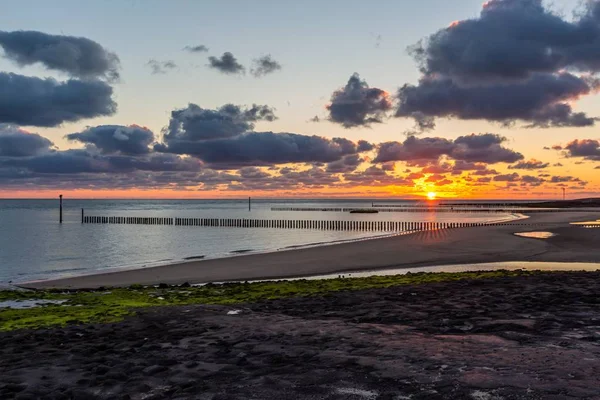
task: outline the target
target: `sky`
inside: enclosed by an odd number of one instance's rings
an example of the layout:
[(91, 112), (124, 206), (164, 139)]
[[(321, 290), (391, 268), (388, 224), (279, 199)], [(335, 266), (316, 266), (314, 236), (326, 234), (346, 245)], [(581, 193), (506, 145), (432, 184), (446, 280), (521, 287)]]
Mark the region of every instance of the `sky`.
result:
[(564, 188), (570, 198), (600, 196), (600, 136), (597, 131), (600, 58), (600, 5), (598, 1), (555, 0), (551, 4), (537, 0), (446, 1), (438, 0), (369, 2), (348, 0), (285, 2), (272, 0), (190, 1), (129, 0), (79, 1), (4, 0), (0, 20), (0, 198), (54, 197), (57, 193), (84, 198), (343, 197), (423, 197), (429, 193), (452, 198), (561, 198)]

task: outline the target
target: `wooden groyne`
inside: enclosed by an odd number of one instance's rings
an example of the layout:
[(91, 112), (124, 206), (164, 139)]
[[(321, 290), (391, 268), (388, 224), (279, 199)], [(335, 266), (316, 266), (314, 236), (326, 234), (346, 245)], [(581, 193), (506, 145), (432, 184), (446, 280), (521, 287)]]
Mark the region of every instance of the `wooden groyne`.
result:
[(151, 225), (174, 225), (174, 218), (165, 217), (141, 217), (101, 216), (84, 216), (82, 211), (82, 223), (89, 224), (128, 224)]
[(498, 208), (488, 209), (468, 209), (441, 207), (417, 207), (395, 208), (319, 208), (276, 207), (271, 208), (271, 211), (304, 212), (348, 212), (360, 210), (374, 210), (383, 213), (421, 213), (425, 212), (440, 213), (526, 213), (546, 212), (550, 211), (554, 212), (561, 211), (578, 211), (571, 209), (560, 210), (558, 209), (553, 210), (535, 209), (502, 209)]
[(121, 217), (99, 216), (84, 216), (82, 222), (86, 224), (131, 224), (154, 225), (164, 225), (202, 227), (262, 228), (281, 229), (297, 229), (343, 231), (362, 231), (395, 232), (418, 231), (501, 225), (528, 225), (519, 223), (501, 222), (415, 222), (391, 221), (358, 221), (322, 220), (285, 220), (251, 219), (195, 218), (167, 218), (145, 217)]

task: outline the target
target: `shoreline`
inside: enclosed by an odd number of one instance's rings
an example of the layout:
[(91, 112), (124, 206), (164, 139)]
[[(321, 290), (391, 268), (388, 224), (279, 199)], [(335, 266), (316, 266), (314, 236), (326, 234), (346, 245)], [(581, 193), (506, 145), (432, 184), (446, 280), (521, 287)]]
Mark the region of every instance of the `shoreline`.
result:
[[(600, 262), (600, 254), (594, 251), (595, 245), (600, 238), (600, 231), (571, 226), (571, 222), (600, 218), (600, 211), (586, 213), (574, 211), (559, 213), (536, 213), (528, 217), (526, 226), (506, 224), (490, 226), (431, 231), (421, 231), (381, 238), (367, 238), (356, 241), (281, 251), (239, 255), (232, 257), (189, 261), (139, 269), (123, 270), (39, 281), (20, 283), (14, 286), (30, 289), (91, 289), (101, 287), (123, 287), (135, 284), (150, 285), (162, 283), (171, 284), (261, 280), (301, 277), (359, 271), (366, 271), (459, 264), (482, 263), (500, 261), (539, 261)], [(516, 232), (554, 229), (557, 236), (545, 240), (516, 237)]]
[[(600, 359), (597, 323), (600, 313), (596, 294), (600, 289), (600, 272), (516, 273), (471, 274), (469, 278), (455, 276), (415, 275), (404, 278), (375, 278), (362, 281), (364, 287), (346, 288), (353, 280), (264, 284), (264, 288), (241, 285), (202, 288), (118, 290), (112, 292), (71, 294), (82, 304), (95, 307), (104, 306), (97, 315), (105, 319), (73, 323), (72, 318), (63, 314), (64, 323), (41, 329), (15, 329), (0, 333), (3, 362), (0, 371), (6, 383), (0, 386), (1, 398), (74, 398), (89, 399), (196, 398), (200, 392), (207, 398), (317, 399), (364, 398), (393, 399), (407, 398), (422, 399), (594, 399), (598, 396)], [(141, 292), (152, 305), (106, 320), (120, 294), (139, 303)], [(46, 309), (19, 312), (46, 317)], [(69, 307), (51, 306), (54, 313), (69, 311)], [(160, 296), (170, 303), (162, 306)], [(72, 307), (75, 312), (86, 307)]]
[[(174, 265), (180, 265), (202, 261), (232, 259), (254, 255), (260, 255), (331, 246), (390, 238), (414, 234), (422, 231), (414, 230), (412, 231), (386, 232), (373, 232), (369, 235), (355, 238), (309, 243), (269, 249), (253, 249), (237, 251), (231, 251), (224, 255), (200, 255), (188, 257), (180, 259), (171, 259), (143, 262), (139, 262), (118, 266), (112, 266), (104, 268), (101, 270), (90, 270), (83, 268), (73, 269), (79, 271), (84, 269), (83, 273), (67, 274), (56, 276), (43, 277), (39, 279), (28, 280), (15, 283), (11, 282), (8, 287), (21, 288), (26, 285), (55, 280), (85, 277), (101, 274), (108, 274), (136, 270), (145, 270), (150, 268), (167, 267)], [(522, 213), (508, 213), (506, 217), (491, 219), (487, 223), (510, 223), (529, 219), (530, 217)], [(231, 280), (232, 282), (241, 280)], [(300, 278), (307, 276), (298, 276)]]

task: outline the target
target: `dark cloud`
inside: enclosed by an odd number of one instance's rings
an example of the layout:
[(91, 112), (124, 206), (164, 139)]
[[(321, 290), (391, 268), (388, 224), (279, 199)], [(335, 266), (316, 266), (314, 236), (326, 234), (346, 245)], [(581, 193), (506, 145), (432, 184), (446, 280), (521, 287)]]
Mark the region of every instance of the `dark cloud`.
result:
[(329, 163), (327, 167), (326, 171), (330, 173), (340, 173), (351, 172), (357, 169), (357, 168), (364, 160), (357, 154), (352, 154), (347, 156), (346, 156), (339, 160)]
[(552, 73), (562, 69), (569, 68), (593, 72), (600, 72), (600, 16), (598, 12), (599, 6), (597, 1), (590, 1), (579, 17), (572, 21), (565, 20), (544, 7), (541, 0), (493, 0), (485, 3), (479, 18), (459, 21), (429, 37), (425, 42), (419, 44), (413, 48), (413, 54), (418, 61), (424, 74), (437, 74), (456, 77), (463, 81), (484, 81), (501, 78), (508, 80), (526, 79), (535, 73)]
[(430, 138), (419, 138), (412, 136), (406, 139), (403, 143), (397, 142), (384, 142), (378, 146), (378, 153), (375, 162), (380, 163), (382, 162), (395, 161), (430, 160), (435, 160), (443, 155), (451, 153), (454, 147), (454, 143), (447, 139), (434, 137)]
[(281, 191), (291, 190), (295, 192), (304, 189), (320, 189), (328, 187), (332, 187), (340, 183), (340, 178), (336, 175), (327, 172), (321, 167), (314, 166), (305, 170), (297, 170), (293, 168), (285, 167), (274, 170), (275, 174), (269, 174), (263, 169), (255, 167), (245, 167), (238, 170), (239, 180), (228, 188), (230, 190), (253, 190), (270, 191), (274, 190)]
[(75, 149), (60, 151), (49, 151), (36, 154), (30, 157), (4, 158), (0, 157), (0, 171), (5, 167), (18, 168), (22, 172), (41, 174), (58, 174), (63, 175), (87, 173), (92, 174), (104, 174), (117, 175), (123, 173), (129, 173), (137, 171), (152, 172), (197, 172), (202, 170), (202, 164), (199, 160), (192, 158), (185, 158), (171, 154), (151, 154), (140, 156), (112, 155), (106, 155), (99, 152), (93, 147), (85, 149)]
[(91, 127), (81, 132), (66, 135), (67, 139), (74, 141), (78, 141), (85, 144), (92, 144), (105, 154), (121, 153), (122, 154), (135, 155), (146, 154), (150, 152), (149, 146), (154, 142), (154, 136), (153, 132), (146, 128), (134, 125), (130, 126), (110, 125), (103, 125), (101, 126)]
[(544, 183), (545, 181), (543, 178), (529, 175), (525, 175), (521, 177), (521, 182), (522, 182), (527, 185), (536, 186), (538, 186)]
[[(521, 182), (521, 186), (540, 186), (545, 183), (557, 184), (568, 183), (575, 183), (581, 186), (585, 186), (587, 183), (578, 178), (571, 176), (550, 176), (546, 174), (537, 176), (525, 175), (521, 176), (517, 173), (510, 174), (504, 174), (493, 177), (493, 181), (498, 182), (507, 182), (508, 184), (517, 182)], [(544, 179), (544, 177), (549, 177), (549, 179)]]
[(183, 50), (193, 53), (199, 53), (206, 52), (209, 50), (207, 46), (203, 45), (199, 45), (191, 46), (188, 45), (183, 48)]
[(493, 177), (493, 180), (499, 182), (515, 182), (520, 181), (520, 175), (517, 173), (513, 173), (511, 174), (504, 174)]
[(150, 59), (146, 65), (150, 67), (151, 69), (151, 73), (154, 74), (165, 74), (170, 70), (176, 69), (177, 67), (178, 66), (174, 62), (170, 60), (166, 61), (158, 61), (154, 59)]
[(487, 163), (475, 162), (470, 162), (461, 160), (457, 160), (449, 167), (449, 171), (454, 175), (459, 175), (464, 172), (468, 172), (470, 176), (471, 175), (483, 176), (488, 175), (496, 175), (499, 173), (495, 170), (489, 169)]
[(240, 74), (245, 72), (244, 66), (239, 63), (232, 53), (226, 52), (219, 58), (212, 56), (208, 57), (209, 63), (209, 67), (217, 70), (225, 74)]
[(375, 147), (375, 145), (364, 140), (359, 140), (358, 143), (358, 151), (360, 152), (364, 152), (373, 150)]
[(254, 66), (251, 70), (252, 75), (256, 77), (261, 77), (275, 72), (282, 69), (281, 64), (272, 58), (271, 55), (267, 55), (254, 60)]
[(350, 78), (345, 87), (332, 93), (331, 102), (326, 108), (329, 112), (329, 119), (331, 122), (338, 123), (346, 128), (350, 128), (362, 126), (368, 126), (373, 123), (381, 123), (385, 117), (387, 112), (392, 108), (392, 104), (386, 91), (376, 88), (370, 88), (365, 80), (361, 80), (359, 75), (355, 73)]
[(599, 86), (595, 80), (572, 75), (572, 73), (593, 74), (600, 71), (600, 7), (597, 1), (589, 1), (581, 14), (573, 20), (564, 19), (545, 8), (540, 0), (493, 0), (486, 2), (479, 17), (456, 22), (432, 35), (409, 50), (419, 64), (423, 76), (418, 85), (405, 85), (399, 92), (400, 104), (396, 115), (400, 117), (449, 117), (463, 119), (482, 119), (510, 124), (520, 120), (537, 127), (564, 126), (589, 126), (594, 124), (596, 119), (572, 111), (569, 101), (590, 93)]
[(226, 164), (231, 168), (246, 165), (269, 165), (273, 164), (323, 162), (327, 163), (336, 161), (347, 155), (359, 152), (357, 144), (346, 139), (340, 138), (329, 139), (317, 136), (310, 136), (291, 133), (249, 132), (234, 137), (209, 140), (168, 143), (168, 147), (158, 147), (157, 150), (192, 155), (215, 167), (219, 164)]
[(503, 147), (502, 143), (506, 142), (507, 138), (494, 134), (487, 133), (485, 134), (472, 134), (458, 137), (454, 142), (455, 147), (449, 156), (454, 159), (459, 160), (475, 162), (481, 162), (490, 164), (499, 163), (510, 163), (523, 159), (523, 155), (510, 149)]
[(532, 159), (528, 161), (522, 161), (516, 164), (512, 165), (507, 168), (511, 169), (522, 169), (527, 170), (542, 169), (546, 168), (551, 164), (534, 159)]
[[(492, 82), (486, 85), (460, 85), (449, 78), (437, 78), (425, 77), (416, 85), (404, 85), (398, 92), (399, 106), (396, 113), (398, 117), (417, 117), (417, 128), (422, 125), (425, 130), (433, 129), (432, 117), (450, 117), (468, 120), (481, 119), (498, 122), (508, 126), (519, 120), (529, 122), (529, 127), (571, 126), (580, 127), (594, 125), (596, 119), (588, 117), (583, 113), (575, 113), (567, 102), (590, 93), (599, 86), (597, 81), (578, 77), (569, 73), (559, 74), (536, 74), (522, 82)], [(426, 125), (418, 123), (425, 117), (429, 118)]]
[(461, 136), (453, 141), (447, 139), (436, 137), (419, 138), (411, 135), (403, 142), (386, 142), (379, 145), (378, 152), (375, 162), (404, 161), (418, 162), (420, 160), (437, 160), (442, 156), (447, 156), (456, 160), (472, 162), (479, 162), (491, 164), (500, 162), (511, 163), (522, 159), (523, 155), (500, 145), (507, 139), (496, 134), (472, 134), (465, 136)]
[(23, 66), (40, 63), (48, 69), (64, 72), (72, 76), (82, 78), (106, 78), (110, 80), (118, 79), (119, 59), (114, 53), (108, 51), (98, 43), (87, 38), (61, 35), (52, 35), (35, 31), (16, 31), (10, 32), (0, 31), (0, 45), (3, 49), (5, 57)]
[(398, 186), (406, 186), (411, 187), (414, 185), (412, 180), (392, 174), (386, 166), (377, 166), (373, 165), (363, 171), (356, 171), (351, 173), (347, 173), (343, 175), (345, 186), (364, 186), (375, 187)]
[(199, 142), (212, 139), (222, 139), (236, 136), (254, 129), (254, 123), (260, 121), (274, 121), (276, 117), (273, 109), (265, 105), (254, 105), (250, 108), (231, 104), (225, 105), (217, 109), (204, 109), (195, 104), (189, 104), (187, 108), (172, 111), (169, 125), (165, 132), (164, 139), (165, 145), (175, 152), (180, 153), (185, 152), (187, 146), (193, 146)]
[(570, 176), (552, 176), (549, 182), (554, 183), (574, 182), (581, 182), (582, 184), (586, 184), (581, 179), (576, 177)]
[(34, 77), (28, 77), (11, 73), (0, 72), (0, 123), (11, 123), (21, 125), (43, 126), (47, 127), (56, 126), (66, 122), (73, 122), (88, 118), (111, 115), (116, 112), (116, 103), (111, 99), (113, 88), (104, 82), (96, 80), (69, 80), (65, 82), (59, 82), (50, 78), (42, 79)]
[[(565, 153), (567, 157), (581, 157), (588, 160), (600, 161), (600, 141), (591, 139), (575, 139), (564, 146)], [(556, 146), (557, 149), (564, 149), (560, 146)]]
[(53, 143), (49, 140), (35, 133), (29, 133), (15, 126), (6, 124), (0, 124), (0, 157), (27, 157), (49, 151)]

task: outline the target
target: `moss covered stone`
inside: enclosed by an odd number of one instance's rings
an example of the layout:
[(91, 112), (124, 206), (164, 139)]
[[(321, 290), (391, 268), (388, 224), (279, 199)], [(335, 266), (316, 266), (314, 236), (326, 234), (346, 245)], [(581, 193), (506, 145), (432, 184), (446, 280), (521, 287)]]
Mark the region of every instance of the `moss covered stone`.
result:
[(116, 322), (129, 315), (135, 314), (135, 309), (167, 305), (210, 304), (228, 304), (249, 303), (265, 300), (299, 296), (313, 296), (325, 294), (329, 292), (359, 290), (404, 285), (414, 285), (466, 279), (487, 279), (505, 277), (525, 276), (547, 272), (518, 270), (514, 271), (502, 271), (451, 273), (423, 273), (389, 276), (375, 276), (363, 278), (345, 278), (321, 280), (268, 281), (264, 282), (212, 284), (197, 286), (144, 287), (137, 285), (126, 288), (117, 288), (108, 290), (63, 292), (59, 291), (0, 291), (0, 301), (41, 299), (48, 300), (67, 300), (63, 303), (47, 305), (26, 309), (0, 309), (0, 330), (33, 329), (71, 324)]

